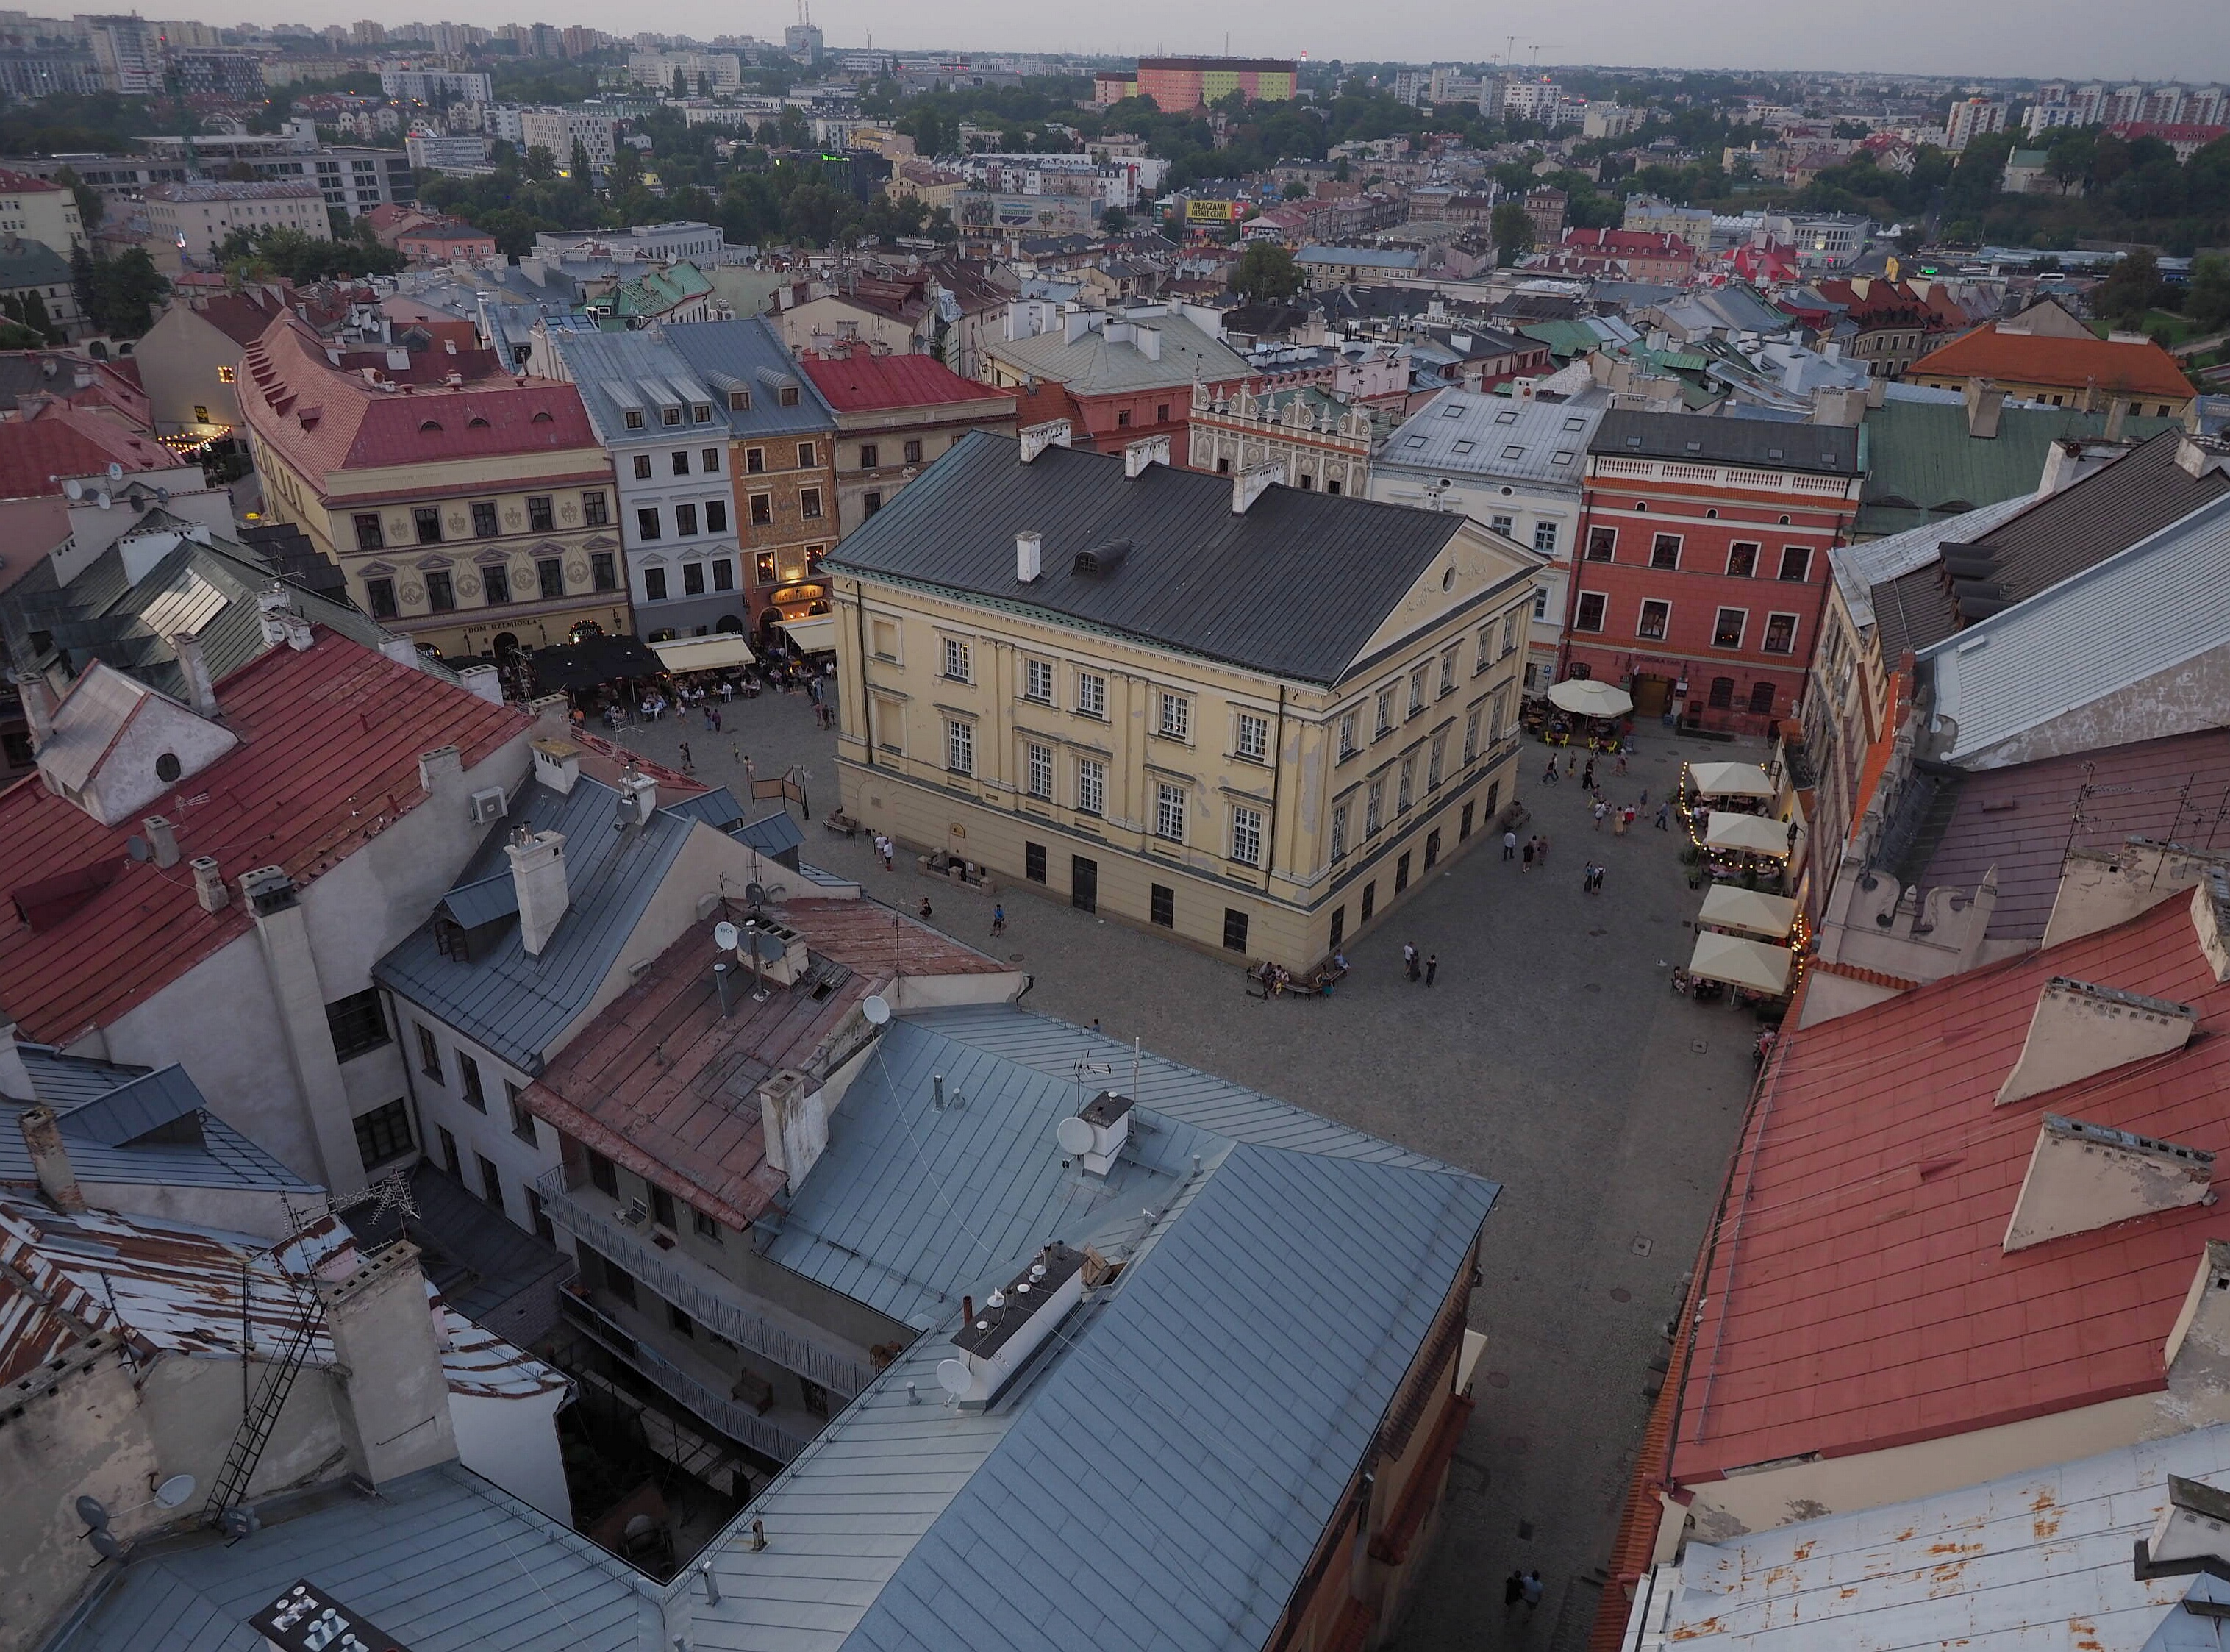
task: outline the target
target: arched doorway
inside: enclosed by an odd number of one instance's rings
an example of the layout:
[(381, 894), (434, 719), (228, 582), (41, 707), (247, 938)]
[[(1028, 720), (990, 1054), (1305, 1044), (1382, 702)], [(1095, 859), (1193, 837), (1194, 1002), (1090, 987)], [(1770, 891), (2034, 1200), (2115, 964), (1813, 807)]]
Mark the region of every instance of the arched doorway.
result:
[(716, 631), (720, 634), (740, 634), (745, 630), (744, 623), (739, 616), (731, 613), (721, 616), (716, 625)]
[(497, 634), (493, 640), (493, 654), (499, 665), (508, 664), (514, 661), (519, 651), (519, 642), (516, 634), (505, 631)]

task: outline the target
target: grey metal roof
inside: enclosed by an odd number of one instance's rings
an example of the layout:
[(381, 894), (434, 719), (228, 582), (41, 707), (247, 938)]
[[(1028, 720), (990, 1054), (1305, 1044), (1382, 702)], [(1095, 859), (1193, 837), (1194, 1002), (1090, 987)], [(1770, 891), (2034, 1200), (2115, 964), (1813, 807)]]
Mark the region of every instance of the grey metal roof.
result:
[[(1922, 667), (1932, 674), (1934, 726), (1956, 726), (1956, 737), (1943, 758), (1986, 767), (2053, 753), (2026, 750), (2004, 757), (1993, 749), (2043, 724), (2230, 643), (2230, 497), (2224, 497), (2014, 607), (1980, 620), (1921, 652)], [(2185, 702), (2164, 694), (2142, 729), (2126, 729), (2126, 739), (2164, 737), (2218, 724), (2214, 707), (2200, 696)], [(2098, 474), (2107, 481), (2138, 461), (2134, 456)]]
[(664, 806), (666, 810), (680, 817), (699, 819), (717, 829), (725, 830), (742, 820), (745, 812), (744, 805), (723, 785)]
[(55, 1047), (19, 1042), (16, 1047), (29, 1073), (36, 1099), (60, 1113), (92, 1100), (151, 1071), (150, 1068), (63, 1055)]
[(462, 928), (472, 929), (518, 914), (517, 881), (507, 868), (470, 883), (453, 887), (442, 898), (440, 906)]
[(1304, 266), (1350, 267), (1385, 271), (1415, 271), (1419, 266), (1421, 254), (1413, 249), (1356, 247), (1318, 244), (1305, 246), (1292, 256), (1294, 263)]
[[(156, 1070), (63, 1055), (47, 1045), (18, 1044), (37, 1101), (56, 1111), (74, 1171), (82, 1182), (98, 1184), (267, 1191), (309, 1191), (313, 1186), (206, 1110), (203, 1099), (184, 1068), (174, 1065)], [(0, 1182), (29, 1186), (36, 1174), (14, 1117), (22, 1108), (0, 1102)], [(173, 1139), (147, 1140), (148, 1133), (189, 1118), (197, 1118), (199, 1140), (173, 1132)]]
[[(1943, 545), (1968, 543), (2033, 505), (2032, 496), (2021, 496), (1953, 516), (1934, 519), (1892, 535), (1834, 548), (1830, 552), (1833, 571), (1854, 620), (1862, 626), (1876, 622), (1875, 589), (1920, 570), (1936, 568)], [(1892, 666), (1903, 652), (1903, 643), (1885, 655)]]
[(201, 1111), (205, 1105), (202, 1094), (182, 1066), (175, 1063), (130, 1080), (62, 1114), (58, 1124), (63, 1134), (122, 1147), (158, 1129)]
[(735, 828), (731, 834), (746, 846), (770, 859), (777, 859), (784, 854), (802, 849), (803, 839), (802, 829), (786, 811), (779, 811)]
[[(656, 331), (611, 332), (583, 331), (551, 333), (550, 343), (578, 390), (599, 439), (609, 447), (650, 443), (667, 446), (697, 430), (709, 431), (713, 427), (692, 425), (686, 403), (711, 404), (715, 420), (725, 425), (728, 416), (725, 393), (715, 391)], [(664, 426), (657, 410), (661, 403), (682, 403), (681, 426)], [(628, 429), (623, 415), (630, 407), (646, 414), (639, 428)]]
[(1570, 486), (1576, 497), (1583, 484), (1589, 442), (1608, 410), (1608, 397), (1598, 393), (1562, 403), (1520, 403), (1507, 397), (1451, 388), (1437, 393), (1382, 442), (1374, 461), (1378, 469), (1395, 472), (1413, 470), (1437, 476), (1477, 476)]
[(300, 1578), (310, 1581), (414, 1652), (550, 1652), (564, 1648), (664, 1649), (657, 1590), (621, 1561), (452, 1462), (383, 1484), (376, 1497), (338, 1487), (303, 1500), (291, 1515), (274, 1510), (259, 1534), (230, 1545), (213, 1533), (147, 1547), (123, 1567), (112, 1569), (92, 1604), (45, 1643), (48, 1652), (265, 1652), (263, 1638), (247, 1620)]
[(1601, 456), (1637, 457), (1698, 463), (1724, 463), (1846, 476), (1860, 474), (1859, 431), (1855, 428), (1809, 425), (1797, 427), (1745, 419), (1727, 419), (1697, 414), (1647, 413), (1629, 410), (1613, 410), (1602, 421), (1589, 451)]
[[(1060, 382), (1078, 396), (1186, 387), (1196, 381), (1221, 384), (1247, 378), (1250, 370), (1245, 359), (1182, 315), (1171, 313), (1138, 316), (1136, 325), (1160, 333), (1159, 358), (1150, 358), (1132, 342), (1109, 340), (1105, 326), (1092, 329), (1071, 344), (1059, 329), (1022, 339), (989, 341), (982, 348), (1015, 369)], [(1110, 325), (1124, 320), (1123, 313), (1112, 313)]]
[[(715, 401), (715, 417), (726, 419), (731, 432), (739, 439), (828, 431), (835, 425), (835, 414), (789, 353), (773, 324), (762, 315), (742, 319), (666, 325), (656, 331), (693, 374), (717, 384), (721, 374), (751, 389), (749, 409), (729, 409), (725, 393)], [(775, 381), (795, 383), (800, 397), (796, 405), (783, 406), (777, 388), (770, 388), (770, 374)]]
[[(910, 581), (965, 598), (985, 599), (1289, 679), (1337, 683), (1386, 616), (1466, 524), (1463, 517), (1282, 487), (1268, 487), (1244, 514), (1233, 513), (1231, 479), (1156, 465), (1127, 480), (1121, 457), (1050, 447), (1028, 465), (1018, 461), (1018, 442), (972, 430), (830, 554), (829, 565), (848, 574)], [(1042, 576), (1027, 586), (1015, 580), (1015, 534), (1028, 529), (1042, 533)], [(1118, 568), (1096, 576), (1072, 571), (1077, 554), (1121, 540), (1130, 546)]]
[(467, 959), (441, 955), (429, 921), (397, 945), (374, 967), (374, 978), (527, 1074), (539, 1074), (546, 1050), (580, 1015), (609, 971), (697, 822), (660, 808), (641, 828), (615, 829), (621, 799), (616, 790), (583, 775), (565, 795), (532, 780), (512, 797), (505, 820), (491, 832), (450, 891), (477, 911), (493, 907), (487, 891), (472, 888), (508, 871), (505, 839), (519, 825), (564, 834), (569, 906), (539, 957), (527, 956), (516, 926), (475, 941)]

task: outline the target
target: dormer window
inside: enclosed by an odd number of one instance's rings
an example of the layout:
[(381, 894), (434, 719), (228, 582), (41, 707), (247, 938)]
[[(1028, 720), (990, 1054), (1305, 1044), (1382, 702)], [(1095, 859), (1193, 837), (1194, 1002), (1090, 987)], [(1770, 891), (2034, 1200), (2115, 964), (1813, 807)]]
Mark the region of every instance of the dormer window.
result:
[(780, 405), (787, 407), (798, 405), (800, 401), (800, 392), (796, 386), (791, 385), (784, 385), (779, 388), (778, 401)]
[(644, 427), (643, 412), (640, 410), (627, 410), (624, 413), (624, 427), (630, 429), (639, 429)]
[(738, 411), (749, 410), (751, 406), (750, 392), (744, 390), (732, 390), (728, 394), (728, 406), (730, 410)]
[(681, 410), (677, 406), (669, 406), (661, 409), (662, 423), (669, 427), (679, 426), (682, 422)]
[(712, 409), (709, 404), (693, 404), (692, 410), (693, 422), (699, 424), (710, 423), (712, 417)]

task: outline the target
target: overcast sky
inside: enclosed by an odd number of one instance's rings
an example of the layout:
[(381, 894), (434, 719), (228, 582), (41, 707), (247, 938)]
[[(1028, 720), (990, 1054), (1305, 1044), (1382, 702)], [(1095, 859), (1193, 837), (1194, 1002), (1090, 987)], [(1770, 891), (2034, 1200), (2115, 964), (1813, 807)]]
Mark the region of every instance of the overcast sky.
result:
[[(831, 45), (996, 51), (1222, 52), (1266, 55), (1425, 61), (1498, 60), (1515, 35), (1517, 62), (1578, 63), (1902, 72), (1917, 74), (2204, 81), (2230, 78), (2230, 0), (1874, 0), (1847, 4), (1663, 0), (1514, 0), (1490, 10), (1473, 0), (1410, 0), (1389, 7), (1362, 0), (1244, 0), (1209, 8), (1191, 0), (1121, 0), (1090, 7), (1049, 6), (1041, 0), (820, 0), (814, 13)], [(148, 16), (188, 15), (212, 22), (346, 23), (369, 11), (389, 19), (453, 17), (488, 27), (506, 21), (580, 23), (616, 31), (630, 23), (707, 38), (727, 31), (776, 39), (796, 15), (790, 6), (672, 0), (639, 13), (560, 0), (480, 0), (461, 14), (433, 0), (390, 0), (396, 10), (355, 3), (307, 9), (292, 0), (149, 0)]]

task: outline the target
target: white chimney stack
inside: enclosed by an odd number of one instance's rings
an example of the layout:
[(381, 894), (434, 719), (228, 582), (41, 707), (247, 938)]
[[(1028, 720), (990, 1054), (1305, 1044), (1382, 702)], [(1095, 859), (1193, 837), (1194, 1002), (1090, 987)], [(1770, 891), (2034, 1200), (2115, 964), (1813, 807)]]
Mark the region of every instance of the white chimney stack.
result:
[(0, 1097), (27, 1102), (35, 1100), (35, 1093), (19, 1048), (16, 1024), (0, 1017)]
[(1278, 457), (1234, 473), (1232, 480), (1232, 509), (1234, 513), (1245, 514), (1256, 500), (1272, 485), (1284, 485), (1286, 481), (1286, 459)]
[(457, 674), (461, 687), (487, 703), (501, 706), (504, 700), (499, 672), (494, 665), (476, 665), (461, 668)]
[(453, 745), (434, 748), (421, 754), (418, 759), (419, 777), (422, 791), (429, 796), (434, 795), (445, 780), (452, 781), (462, 779), (463, 768), (460, 749)]
[(420, 655), (415, 641), (407, 636), (386, 636), (382, 637), (379, 650), (383, 656), (393, 662), (416, 669), (420, 664)]
[(1170, 461), (1170, 441), (1167, 436), (1147, 438), (1128, 443), (1124, 449), (1125, 479), (1134, 479), (1144, 473), (1150, 466), (1158, 463), (1167, 468)]
[(523, 947), (530, 957), (540, 956), (569, 907), (570, 894), (563, 852), (564, 836), (556, 831), (529, 834), (522, 830), (505, 848), (513, 874)]
[(1035, 530), (1019, 531), (1016, 537), (1017, 578), (1019, 583), (1028, 584), (1039, 579), (1041, 573), (1041, 533)]
[(1071, 426), (1067, 419), (1056, 419), (1024, 428), (1019, 433), (1019, 455), (1022, 463), (1031, 463), (1048, 447), (1056, 446), (1066, 448), (1071, 446)]
[(275, 583), (269, 588), (258, 593), (255, 599), (264, 646), (267, 649), (280, 647), (289, 640), (285, 620), (294, 610), (291, 596), (283, 585)]
[(199, 856), (189, 863), (194, 879), (197, 900), (203, 911), (213, 913), (222, 909), (229, 901), (229, 889), (223, 879), (219, 861), (213, 856)]
[(169, 638), (184, 680), (188, 704), (198, 715), (213, 720), (221, 715), (212, 678), (200, 637), (190, 632), (179, 632)]
[(581, 774), (581, 748), (570, 740), (538, 739), (529, 742), (534, 755), (534, 778), (561, 795), (570, 795)]
[(44, 677), (36, 672), (23, 672), (16, 674), (14, 680), (23, 710), (35, 752), (45, 746), (52, 739), (54, 703), (51, 692)]
[(167, 818), (159, 815), (144, 817), (143, 827), (154, 865), (160, 868), (167, 868), (176, 865), (181, 856), (174, 826)]

